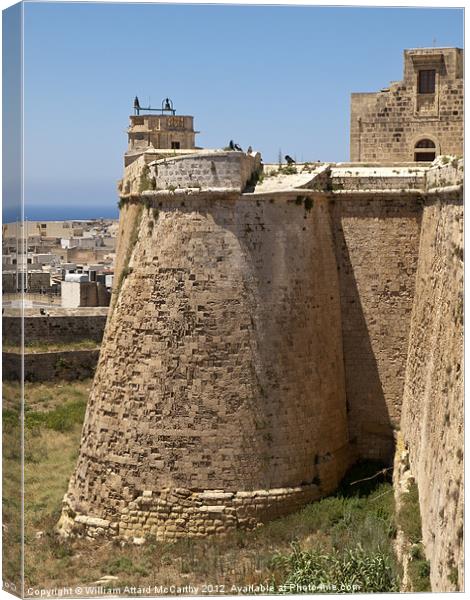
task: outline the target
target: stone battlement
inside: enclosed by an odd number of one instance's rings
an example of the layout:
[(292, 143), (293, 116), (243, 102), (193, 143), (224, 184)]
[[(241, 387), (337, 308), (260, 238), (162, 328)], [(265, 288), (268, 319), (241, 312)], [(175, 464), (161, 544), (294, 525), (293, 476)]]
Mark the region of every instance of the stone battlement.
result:
[(178, 189), (191, 189), (196, 190), (217, 189), (235, 190), (241, 193), (250, 181), (254, 178), (261, 169), (261, 156), (258, 152), (249, 154), (241, 152), (214, 150), (210, 151), (166, 157), (148, 163), (144, 157), (139, 158), (126, 168), (123, 180), (118, 185), (121, 197), (152, 191), (172, 192)]
[(259, 153), (247, 154), (239, 152), (209, 151), (204, 153), (170, 157), (148, 163), (142, 157), (126, 168), (124, 179), (120, 183), (121, 198), (125, 200), (139, 197), (149, 199), (168, 195), (195, 196), (202, 194), (237, 194), (252, 195), (281, 194), (299, 190), (308, 195), (314, 192), (331, 194), (380, 192), (423, 193), (430, 187), (442, 187), (442, 183), (452, 183), (463, 178), (463, 163), (454, 157), (444, 157), (432, 164), (414, 163), (397, 163), (388, 165), (357, 163), (298, 164), (287, 168), (273, 165), (263, 166)]

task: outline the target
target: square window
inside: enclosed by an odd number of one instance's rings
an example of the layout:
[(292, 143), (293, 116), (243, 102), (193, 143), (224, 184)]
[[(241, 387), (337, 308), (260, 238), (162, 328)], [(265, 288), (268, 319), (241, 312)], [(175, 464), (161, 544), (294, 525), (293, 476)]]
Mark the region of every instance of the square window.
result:
[(435, 79), (436, 71), (433, 69), (428, 69), (424, 70), (420, 70), (418, 76), (418, 92), (421, 94), (431, 94), (435, 93)]
[(180, 142), (178, 141), (172, 141), (171, 144), (171, 149), (180, 149)]

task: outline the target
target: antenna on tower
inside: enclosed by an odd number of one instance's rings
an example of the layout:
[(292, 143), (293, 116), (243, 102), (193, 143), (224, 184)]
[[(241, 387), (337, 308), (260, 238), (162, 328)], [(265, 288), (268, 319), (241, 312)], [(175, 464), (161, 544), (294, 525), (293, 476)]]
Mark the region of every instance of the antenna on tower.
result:
[(437, 40), (435, 36), (433, 39), (432, 45), (433, 43), (433, 47), (436, 47)]

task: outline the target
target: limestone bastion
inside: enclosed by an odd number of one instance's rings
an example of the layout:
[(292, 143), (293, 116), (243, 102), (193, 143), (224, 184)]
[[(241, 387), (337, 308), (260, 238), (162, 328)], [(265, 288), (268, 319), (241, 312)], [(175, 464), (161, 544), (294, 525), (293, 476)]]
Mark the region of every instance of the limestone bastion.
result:
[[(446, 467), (447, 457), (424, 464), (421, 457), (430, 439), (422, 434), (419, 451), (413, 440), (419, 407), (413, 391), (424, 376), (417, 349), (409, 360), (410, 328), (420, 330), (417, 292), (429, 293), (420, 279), (431, 269), (422, 254), (426, 244), (444, 244), (449, 229), (440, 225), (442, 209), (450, 220), (462, 209), (462, 160), (443, 165), (392, 164), (385, 166), (354, 163), (297, 165), (296, 173), (282, 172), (272, 165), (263, 167), (258, 153), (197, 151), (184, 155), (155, 160), (148, 151), (127, 166), (120, 185), (121, 205), (118, 253), (112, 304), (85, 419), (78, 462), (70, 482), (58, 528), (62, 534), (117, 537), (140, 542), (146, 535), (162, 539), (196, 537), (250, 527), (288, 513), (335, 490), (348, 466), (361, 457), (392, 463), (399, 426), (410, 449), (410, 464), (423, 492), (430, 474), (443, 481), (461, 470), (461, 462)], [(459, 270), (452, 270), (446, 289), (459, 289)], [(400, 422), (406, 382), (405, 422)], [(459, 444), (460, 428), (447, 438)], [(430, 236), (423, 238), (422, 223), (426, 222)], [(438, 221), (439, 237), (430, 239)], [(431, 536), (426, 550), (433, 551)]]

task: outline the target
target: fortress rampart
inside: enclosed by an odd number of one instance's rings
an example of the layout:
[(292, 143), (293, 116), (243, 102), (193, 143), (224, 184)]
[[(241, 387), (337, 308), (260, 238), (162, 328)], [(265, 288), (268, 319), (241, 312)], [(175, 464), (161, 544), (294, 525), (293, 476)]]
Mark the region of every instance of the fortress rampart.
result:
[(408, 343), (409, 326), (413, 300), (418, 252), (422, 203), (420, 195), (413, 191), (392, 194), (385, 192), (362, 194), (343, 193), (332, 202), (332, 214), (340, 292), (343, 351), (350, 441), (358, 457), (391, 462), (394, 451), (394, 432), (399, 428)]
[[(449, 180), (461, 168), (453, 163), (445, 176), (430, 174), (427, 168), (342, 165), (305, 166), (287, 177), (281, 173), (258, 180), (260, 168), (259, 155), (217, 152), (162, 160), (146, 165), (143, 156), (129, 166), (121, 186), (122, 200), (115, 292), (84, 425), (79, 460), (70, 483), (59, 528), (64, 533), (95, 536), (100, 534), (139, 540), (147, 534), (163, 539), (219, 533), (272, 519), (335, 490), (347, 467), (361, 456), (391, 462), (404, 403), (420, 402), (410, 399), (410, 327), (416, 327), (416, 272), (423, 269), (423, 205), (426, 223), (431, 199), (426, 186), (447, 184), (432, 193), (443, 201), (459, 188)], [(434, 461), (435, 480), (440, 480), (439, 464)], [(411, 459), (419, 473), (419, 458)]]
[(463, 428), (463, 202), (462, 186), (463, 176), (463, 164), (460, 160), (457, 165), (448, 164), (440, 168), (430, 169), (426, 175), (428, 192), (424, 201), (415, 297), (413, 306), (402, 410), (401, 430), (405, 447), (401, 459), (416, 480), (419, 490), (424, 545), (431, 564), (431, 582), (433, 591), (463, 590), (463, 503), (464, 499), (463, 464), (464, 433)]

